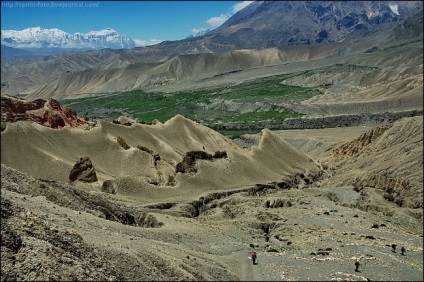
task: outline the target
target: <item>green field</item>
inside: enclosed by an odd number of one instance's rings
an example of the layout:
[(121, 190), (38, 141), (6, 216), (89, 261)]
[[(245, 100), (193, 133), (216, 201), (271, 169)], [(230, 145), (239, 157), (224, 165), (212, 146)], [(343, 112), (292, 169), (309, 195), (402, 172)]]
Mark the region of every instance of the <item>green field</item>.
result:
[[(73, 107), (79, 115), (86, 115), (90, 120), (99, 118), (109, 120), (115, 119), (122, 115), (130, 117), (139, 121), (150, 122), (156, 119), (163, 122), (178, 114), (182, 115), (193, 120), (203, 121), (207, 123), (220, 122), (239, 122), (269, 120), (281, 120), (291, 117), (299, 117), (303, 114), (276, 106), (282, 103), (298, 103), (315, 95), (321, 94), (320, 89), (286, 85), (279, 83), (288, 76), (278, 75), (244, 82), (237, 85), (231, 86), (171, 93), (149, 93), (139, 90), (74, 99), (67, 99), (60, 101), (63, 105)], [(264, 105), (273, 105), (266, 110), (248, 110), (226, 109), (224, 106), (232, 103), (242, 107), (260, 103)]]

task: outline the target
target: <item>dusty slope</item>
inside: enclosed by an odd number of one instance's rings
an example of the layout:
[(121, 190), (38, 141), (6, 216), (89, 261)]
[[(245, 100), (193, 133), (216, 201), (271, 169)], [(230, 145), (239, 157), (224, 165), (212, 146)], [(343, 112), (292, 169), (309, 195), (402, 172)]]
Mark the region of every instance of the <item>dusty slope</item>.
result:
[[(374, 128), (364, 127), (319, 129), (309, 130), (287, 130), (275, 131), (276, 135), (290, 143), (297, 149), (305, 153), (321, 163), (323, 167), (327, 168), (328, 176), (319, 183), (324, 187), (334, 187), (351, 186), (358, 190), (366, 189), (370, 194), (364, 192), (364, 200), (360, 206), (365, 209), (393, 212), (388, 210), (386, 203), (390, 202), (399, 206), (413, 209), (417, 208), (421, 210), (423, 206), (423, 116), (417, 116), (410, 118), (403, 118), (393, 123), (383, 124)], [(245, 140), (251, 139), (250, 143), (254, 143), (258, 135), (245, 136)], [(380, 193), (374, 194), (375, 188), (379, 189)], [(238, 142), (243, 143), (242, 139)]]
[[(252, 68), (238, 72), (226, 73), (219, 76), (202, 79), (195, 79), (173, 84), (151, 87), (147, 91), (177, 92), (189, 90), (238, 85), (243, 82), (260, 78), (280, 75), (284, 76), (278, 81), (283, 85), (287, 85), (318, 88), (323, 92), (299, 103), (274, 102), (275, 105), (311, 116), (323, 116), (393, 112), (413, 110), (421, 110), (423, 103), (423, 49), (422, 40), (415, 41), (389, 46), (379, 45), (377, 38), (367, 48), (374, 45), (379, 46), (375, 51), (366, 52), (364, 45), (360, 48), (354, 44), (348, 48), (358, 48), (359, 50), (339, 56), (316, 58), (314, 60), (298, 61), (264, 67)], [(222, 104), (231, 109), (238, 111), (262, 111), (256, 104), (247, 102), (243, 104), (228, 97), (228, 98), (216, 104), (218, 110)], [(214, 103), (207, 106), (213, 108)]]
[[(93, 129), (88, 131), (63, 129), (58, 131), (34, 124), (25, 122), (9, 124), (2, 134), (2, 163), (39, 178), (56, 180), (66, 182), (73, 166), (81, 157), (89, 156), (97, 173), (100, 184), (107, 179), (117, 179), (118, 193), (135, 197), (158, 199), (185, 194), (191, 195), (214, 189), (226, 189), (273, 181), (280, 181), (297, 172), (312, 175), (319, 175), (320, 167), (313, 160), (298, 151), (285, 141), (279, 139), (270, 130), (264, 130), (258, 146), (248, 149), (242, 149), (229, 139), (210, 129), (180, 116), (176, 116), (165, 123), (156, 125), (134, 124), (130, 127), (102, 121)], [(223, 159), (203, 160), (196, 160), (197, 173), (176, 173), (176, 166), (189, 151), (205, 151), (210, 154), (220, 151), (225, 151), (228, 157)], [(152, 154), (137, 148), (139, 145), (159, 154), (160, 160), (154, 162)], [(127, 151), (119, 145), (117, 139), (120, 135), (130, 147)]]
[[(422, 208), (400, 206), (384, 198), (382, 187), (364, 184), (362, 191), (350, 185), (338, 186), (343, 176), (363, 175), (364, 161), (369, 161), (371, 170), (385, 169), (386, 160), (396, 159), (391, 168), (392, 176), (415, 180), (413, 192), (416, 198), (422, 198), (422, 179), (414, 172), (422, 170), (422, 162), (410, 162), (422, 156), (422, 117), (401, 120), (383, 130), (379, 129), (342, 131), (342, 137), (338, 131), (323, 129), (329, 134), (309, 131), (311, 142), (305, 142), (307, 135), (291, 131), (289, 140), (293, 146), (284, 141), (279, 141), (276, 134), (264, 130), (259, 144), (243, 155), (246, 161), (251, 157), (274, 159), (277, 150), (286, 150), (284, 161), (273, 165), (308, 163), (295, 161), (305, 157), (295, 147), (311, 153), (316, 159), (325, 161), (329, 168), (322, 179), (308, 184), (297, 177), (284, 188), (273, 185), (250, 185), (237, 190), (221, 187), (220, 191), (203, 191), (202, 197), (192, 195), (163, 201), (157, 198), (134, 198), (100, 192), (100, 185), (69, 184), (50, 180), (40, 180), (2, 164), (2, 240), (1, 273), (3, 278), (29, 280), (100, 280), (204, 280), (219, 281), (344, 280), (354, 281), (397, 280), (420, 281), (423, 275)], [(119, 163), (119, 155), (128, 156), (125, 150), (116, 151), (115, 140), (109, 148), (86, 145), (92, 142), (89, 132), (96, 132), (98, 138), (103, 139), (100, 133), (111, 137), (113, 132), (126, 135), (128, 144), (139, 141), (136, 131), (149, 131), (140, 126), (125, 126), (101, 123), (101, 127), (88, 132), (73, 130), (52, 131), (25, 125), (21, 122), (6, 128), (1, 137), (10, 140), (12, 130), (23, 139), (33, 135), (32, 142), (37, 150), (41, 149), (38, 140), (44, 135), (47, 152), (58, 157), (60, 149), (72, 155), (72, 150), (102, 151), (102, 156), (115, 152), (112, 160), (116, 173), (129, 174)], [(171, 125), (191, 133), (177, 135), (178, 150), (198, 149), (200, 139), (205, 148), (222, 148), (218, 143), (228, 140), (179, 117)], [(160, 126), (146, 140), (160, 140), (163, 156), (181, 155), (170, 149), (171, 140), (164, 141), (160, 136), (175, 135), (171, 128), (162, 131)], [(253, 266), (247, 257), (253, 249), (259, 253), (258, 265)], [(81, 134), (88, 140), (77, 148), (70, 143)], [(231, 161), (239, 149), (231, 142), (227, 146)], [(346, 156), (341, 162), (330, 154), (332, 148)], [(38, 172), (31, 168), (31, 173), (46, 173), (52, 166), (40, 166)], [(360, 272), (354, 272), (354, 262), (358, 257), (361, 262)], [(207, 167), (201, 160), (200, 174), (215, 169)], [(406, 246), (406, 256), (399, 254), (400, 246)], [(2, 147), (2, 156), (10, 148), (14, 148), (10, 142), (8, 147)], [(397, 252), (391, 252), (390, 244), (398, 244)], [(34, 160), (42, 154), (35, 151), (32, 156)], [(334, 144), (330, 148), (319, 139)], [(213, 164), (228, 160), (214, 160)], [(277, 133), (284, 138), (284, 131)], [(52, 138), (59, 135), (62, 140)], [(273, 149), (263, 150), (270, 145)], [(54, 142), (59, 148), (53, 149)]]
[(68, 52), (55, 56), (48, 56), (38, 60), (32, 61), (22, 61), (10, 63), (2, 63), (1, 70), (2, 81), (6, 84), (2, 86), (2, 90), (11, 93), (22, 93), (28, 91), (41, 83), (46, 83), (64, 74), (93, 68), (102, 69), (122, 67), (126, 66), (132, 63), (140, 62), (144, 62), (139, 55), (140, 51), (135, 49), (130, 55), (127, 50), (123, 51), (119, 51), (110, 49), (82, 52)]
[(160, 85), (172, 84), (183, 81), (196, 79), (200, 80), (224, 73), (293, 62), (319, 59), (336, 55), (340, 44), (335, 43), (331, 45), (289, 47), (274, 48), (255, 50), (237, 50), (219, 53), (193, 54), (179, 55), (162, 63), (152, 64), (138, 63), (118, 68), (101, 69), (97, 68), (65, 74), (54, 80), (40, 87), (35, 91), (25, 92), (31, 94), (26, 98), (31, 99), (52, 97), (63, 98), (70, 96), (82, 96), (92, 93), (107, 93), (125, 91)]

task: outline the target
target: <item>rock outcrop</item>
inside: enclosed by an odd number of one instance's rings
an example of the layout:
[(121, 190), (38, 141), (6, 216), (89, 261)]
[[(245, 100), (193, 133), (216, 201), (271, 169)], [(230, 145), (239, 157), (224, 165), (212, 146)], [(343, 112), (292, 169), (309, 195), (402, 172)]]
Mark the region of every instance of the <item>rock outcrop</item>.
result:
[(369, 131), (361, 135), (361, 136), (350, 142), (342, 145), (337, 148), (333, 149), (330, 154), (333, 157), (350, 157), (356, 155), (363, 150), (364, 147), (371, 143), (377, 138), (383, 134), (387, 129), (391, 127), (391, 124), (388, 125), (376, 127)]
[(213, 155), (203, 151), (190, 151), (192, 152), (187, 152), (185, 157), (183, 158), (182, 162), (178, 163), (176, 167), (176, 172), (187, 173), (196, 173), (197, 169), (195, 165), (197, 159), (209, 160), (211, 161), (215, 158), (227, 158), (227, 153), (224, 151), (218, 151), (213, 154)]
[(51, 128), (59, 129), (64, 127), (85, 128), (88, 124), (87, 120), (78, 117), (76, 111), (70, 107), (62, 106), (60, 104), (56, 99), (50, 99), (47, 101), (42, 99), (38, 99), (33, 101), (29, 101), (1, 93), (1, 122), (2, 132), (5, 128), (7, 122), (13, 122), (25, 120), (30, 120)]
[(78, 180), (84, 182), (94, 182), (98, 180), (97, 177), (95, 170), (89, 157), (81, 157), (77, 163), (75, 164), (70, 173), (69, 178), (71, 182)]
[(112, 194), (116, 194), (117, 192), (117, 186), (115, 180), (112, 180), (110, 179), (103, 182), (101, 190), (104, 192)]

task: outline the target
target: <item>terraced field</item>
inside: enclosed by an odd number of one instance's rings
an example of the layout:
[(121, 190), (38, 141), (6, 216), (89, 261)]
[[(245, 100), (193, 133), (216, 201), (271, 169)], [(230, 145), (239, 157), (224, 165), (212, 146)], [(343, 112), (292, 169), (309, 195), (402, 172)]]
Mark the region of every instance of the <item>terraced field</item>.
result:
[(287, 79), (288, 75), (276, 75), (270, 77), (260, 78), (234, 85), (217, 87), (206, 89), (189, 90), (172, 93), (157, 92), (153, 93), (140, 90), (74, 99), (65, 99), (60, 102), (65, 105), (73, 107), (79, 114), (83, 114), (92, 119), (100, 118), (109, 120), (117, 118), (122, 115), (141, 121), (150, 122), (157, 120), (163, 122), (176, 115), (180, 114), (194, 120), (211, 122), (244, 121), (256, 121), (274, 119), (279, 120), (291, 117), (299, 117), (303, 114), (290, 109), (290, 105), (305, 100), (322, 93), (320, 88), (293, 86), (281, 84), (282, 80)]

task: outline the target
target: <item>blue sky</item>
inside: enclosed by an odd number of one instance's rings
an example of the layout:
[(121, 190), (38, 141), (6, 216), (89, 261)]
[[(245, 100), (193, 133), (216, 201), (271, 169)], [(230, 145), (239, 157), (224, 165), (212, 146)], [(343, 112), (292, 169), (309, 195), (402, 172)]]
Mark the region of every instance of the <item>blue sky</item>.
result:
[(85, 33), (110, 28), (116, 30), (119, 34), (128, 36), (135, 40), (141, 46), (168, 40), (176, 40), (183, 39), (201, 29), (216, 28), (227, 19), (252, 1), (71, 1), (2, 1), (1, 18), (1, 30), (21, 30), (31, 27), (40, 27), (44, 29), (57, 28), (71, 34), (78, 32)]

